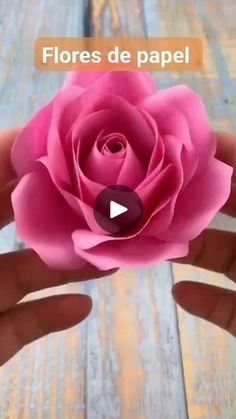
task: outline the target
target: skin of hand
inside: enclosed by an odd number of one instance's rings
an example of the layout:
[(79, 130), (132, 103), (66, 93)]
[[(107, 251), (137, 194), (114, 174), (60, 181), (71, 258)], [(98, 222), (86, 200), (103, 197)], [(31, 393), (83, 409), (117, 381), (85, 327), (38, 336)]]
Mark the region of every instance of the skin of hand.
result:
[[(0, 364), (1, 366), (25, 345), (52, 332), (63, 330), (75, 325), (85, 319), (91, 311), (92, 303), (90, 296), (77, 294), (69, 294), (52, 296), (28, 302), (21, 302), (24, 296), (32, 292), (76, 281), (82, 281), (101, 277), (113, 274), (115, 270), (103, 272), (88, 264), (84, 267), (76, 271), (60, 271), (48, 269), (35, 253), (29, 249), (0, 255)], [(16, 176), (12, 168), (10, 160), (10, 151), (14, 140), (21, 128), (14, 128), (0, 131), (0, 229), (10, 222), (13, 218), (13, 212), (11, 204), (11, 194), (17, 182)]]
[[(236, 336), (236, 292), (226, 289), (202, 283), (197, 283), (190, 281), (182, 281), (174, 285), (172, 292), (175, 300), (183, 309), (194, 315), (209, 321)], [(190, 243), (190, 251), (186, 258), (176, 260), (173, 262), (189, 264), (224, 274), (233, 281), (236, 282), (236, 234), (231, 232), (222, 231), (213, 229), (207, 229), (197, 238)], [(223, 133), (216, 133), (217, 143), (217, 152), (216, 157), (222, 161), (232, 166), (234, 170), (232, 178), (231, 193), (227, 202), (220, 212), (222, 212), (236, 218), (236, 135)]]

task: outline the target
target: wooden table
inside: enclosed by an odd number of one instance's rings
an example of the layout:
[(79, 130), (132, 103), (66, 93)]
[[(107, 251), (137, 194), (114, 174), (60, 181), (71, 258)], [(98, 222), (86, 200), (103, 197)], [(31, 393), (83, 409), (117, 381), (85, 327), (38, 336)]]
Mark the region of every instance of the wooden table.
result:
[[(193, 268), (165, 263), (145, 269), (121, 271), (113, 277), (89, 283), (62, 287), (54, 292), (73, 291), (87, 292), (92, 296), (94, 303), (92, 314), (83, 324), (69, 331), (50, 336), (27, 347), (0, 370), (0, 417), (11, 419), (41, 418), (70, 419), (78, 418), (99, 419), (144, 419), (198, 419), (215, 418), (232, 419), (236, 417), (236, 340), (217, 328), (198, 319), (194, 319), (175, 306), (171, 296), (172, 283), (184, 279), (194, 279), (227, 286), (226, 280), (222, 276)], [(183, 36), (194, 35), (203, 37), (205, 52), (205, 67), (200, 73), (155, 73), (159, 89), (181, 82), (192, 86), (204, 99), (214, 128), (236, 131), (235, 79), (236, 75), (236, 3), (232, 0), (96, 0), (92, 1), (74, 0), (0, 0), (0, 111), (2, 127), (26, 122), (30, 115), (51, 97), (62, 81), (63, 73), (41, 73), (35, 70), (33, 63), (33, 40), (40, 35), (124, 35)], [(10, 226), (1, 232), (0, 239), (1, 252), (20, 248), (21, 244), (15, 235), (14, 228)], [(221, 217), (216, 222), (219, 227), (232, 228), (233, 224), (229, 218)]]

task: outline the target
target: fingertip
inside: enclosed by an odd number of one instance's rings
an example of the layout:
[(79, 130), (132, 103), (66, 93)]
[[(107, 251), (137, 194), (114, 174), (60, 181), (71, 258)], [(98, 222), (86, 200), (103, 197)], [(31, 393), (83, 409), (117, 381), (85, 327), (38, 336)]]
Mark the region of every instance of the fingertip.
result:
[(11, 150), (15, 139), (22, 129), (22, 127), (12, 127), (14, 128), (4, 129), (0, 130), (0, 185), (0, 189), (3, 187), (9, 182), (14, 179), (16, 179), (17, 176), (11, 162)]
[(92, 309), (93, 305), (93, 303), (92, 298), (88, 295), (84, 295), (86, 294), (82, 295), (81, 295), (84, 299), (85, 304), (87, 308), (87, 312), (89, 316), (90, 313)]
[(93, 265), (89, 264), (86, 264), (75, 273), (73, 270), (71, 273), (71, 277), (72, 275), (73, 280), (77, 280), (84, 281), (94, 279), (98, 279), (113, 275), (115, 273), (120, 269), (118, 268), (117, 268), (109, 270), (104, 270), (104, 271), (99, 269)]
[(172, 290), (172, 294), (174, 298), (177, 302), (181, 300), (185, 295), (187, 291), (188, 293), (189, 286), (191, 287), (192, 282), (190, 281), (181, 281), (173, 285)]
[(200, 284), (192, 281), (181, 281), (174, 285), (172, 289), (172, 293), (173, 297), (177, 304), (187, 311), (191, 313), (192, 313), (196, 312), (199, 306), (199, 296), (201, 299), (201, 295), (199, 295)]
[(196, 282), (190, 281), (184, 281), (177, 284), (173, 287), (173, 295), (176, 302), (179, 306), (189, 313), (196, 316), (206, 319), (208, 319), (209, 315), (214, 307), (218, 298), (222, 291), (219, 287), (203, 283)]
[(118, 272), (119, 270), (119, 268), (115, 268), (105, 271), (103, 271), (105, 276), (110, 276)]
[(92, 309), (92, 300), (90, 296), (82, 294), (69, 294), (67, 295), (63, 295), (57, 304), (58, 317), (63, 318), (63, 329), (65, 329), (81, 322), (86, 318), (87, 318), (90, 313)]
[[(236, 138), (235, 134), (231, 133), (221, 132), (215, 132), (216, 139), (217, 143), (216, 158), (231, 166), (235, 169), (236, 161)], [(235, 176), (235, 172), (233, 176), (234, 178)]]

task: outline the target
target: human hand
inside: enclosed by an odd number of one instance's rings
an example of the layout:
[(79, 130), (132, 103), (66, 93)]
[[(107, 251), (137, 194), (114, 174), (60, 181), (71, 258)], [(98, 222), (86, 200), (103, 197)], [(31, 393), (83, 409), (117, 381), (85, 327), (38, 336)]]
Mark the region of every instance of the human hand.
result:
[[(236, 292), (226, 289), (206, 284), (189, 281), (176, 283), (173, 288), (173, 295), (176, 301), (183, 309), (196, 316), (200, 317), (209, 321), (228, 331), (236, 337)], [(213, 229), (206, 230), (190, 244), (190, 250), (187, 257), (174, 262), (189, 264), (224, 274), (233, 281), (236, 282), (236, 234), (231, 232), (222, 231)], [(236, 135), (221, 133), (217, 133), (217, 157), (234, 168), (231, 191), (229, 199), (221, 211), (236, 218)]]
[[(88, 264), (80, 270), (67, 272), (48, 269), (32, 250), (24, 250), (0, 255), (0, 365), (2, 365), (25, 345), (47, 334), (69, 328), (85, 319), (89, 314), (92, 305), (91, 298), (86, 295), (72, 294), (52, 296), (28, 302), (19, 302), (26, 294), (43, 289), (72, 282), (101, 277), (112, 273), (114, 271), (102, 272)], [(13, 219), (11, 203), (11, 194), (17, 182), (10, 160), (10, 150), (15, 137), (20, 130), (16, 128), (0, 131), (0, 229)]]

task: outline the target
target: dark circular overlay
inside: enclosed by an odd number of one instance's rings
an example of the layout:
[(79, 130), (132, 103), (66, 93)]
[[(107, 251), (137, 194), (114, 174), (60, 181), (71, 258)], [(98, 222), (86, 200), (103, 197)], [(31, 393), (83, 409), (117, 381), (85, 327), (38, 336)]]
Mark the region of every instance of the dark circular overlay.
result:
[[(100, 192), (95, 201), (93, 210), (95, 219), (99, 226), (104, 230), (114, 235), (119, 235), (128, 233), (138, 225), (143, 213), (142, 203), (137, 193), (129, 187), (121, 185), (114, 185), (106, 188)], [(120, 206), (126, 208), (125, 212), (111, 218), (111, 205), (112, 205), (118, 208), (118, 214)]]

